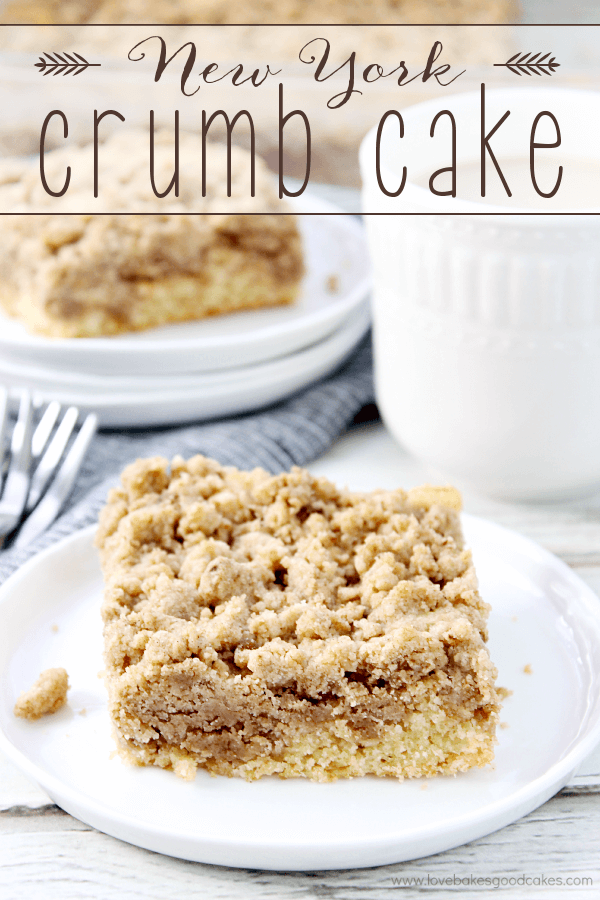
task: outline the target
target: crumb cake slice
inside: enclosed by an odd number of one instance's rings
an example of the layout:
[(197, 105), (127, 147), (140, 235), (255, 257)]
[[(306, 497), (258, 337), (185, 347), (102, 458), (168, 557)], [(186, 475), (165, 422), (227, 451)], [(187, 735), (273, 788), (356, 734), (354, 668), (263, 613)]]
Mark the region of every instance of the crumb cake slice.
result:
[(122, 756), (133, 763), (169, 768), (190, 779), (199, 765), (216, 774), (256, 779), (263, 775), (302, 776), (321, 781), (369, 774), (402, 778), (459, 772), (491, 763), (500, 703), (486, 641), (487, 606), (480, 597), (471, 557), (464, 545), (459, 521), (460, 495), (448, 488), (353, 494), (298, 468), (275, 477), (260, 469), (245, 473), (198, 455), (190, 460), (141, 459), (124, 470), (121, 488), (113, 490), (101, 515), (97, 539), (106, 583), (103, 609), (106, 675), (114, 733)]
[[(279, 198), (275, 178), (260, 158), (256, 159), (254, 198), (250, 189), (251, 156), (235, 145), (231, 154), (231, 197), (227, 196), (227, 146), (208, 143), (206, 152), (207, 192), (203, 198), (201, 174), (202, 142), (196, 134), (180, 134), (181, 181), (179, 198), (172, 194), (161, 202), (152, 194), (148, 164), (148, 136), (138, 131), (113, 134), (100, 148), (100, 198), (92, 200), (92, 147), (62, 149), (46, 153), (45, 175), (51, 184), (62, 184), (67, 166), (73, 171), (68, 191), (61, 199), (49, 196), (42, 188), (38, 168), (29, 159), (0, 160), (0, 206), (6, 214), (0, 217), (0, 305), (33, 332), (52, 337), (94, 337), (135, 331), (242, 310), (290, 304), (297, 298), (304, 269), (300, 234), (295, 216)], [(173, 176), (174, 156), (171, 136), (160, 132), (156, 138), (156, 182), (164, 190)], [(88, 214), (90, 207), (102, 215)]]

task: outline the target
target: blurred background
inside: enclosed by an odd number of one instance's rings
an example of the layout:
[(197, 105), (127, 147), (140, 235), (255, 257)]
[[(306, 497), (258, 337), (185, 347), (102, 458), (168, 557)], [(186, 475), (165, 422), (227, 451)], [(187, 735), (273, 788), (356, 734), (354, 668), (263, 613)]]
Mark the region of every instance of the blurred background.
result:
[[(557, 86), (598, 86), (600, 70), (600, 42), (593, 24), (600, 21), (600, 3), (590, 1), (574, 4), (565, 0), (418, 0), (371, 0), (350, 4), (312, 0), (246, 0), (242, 4), (215, 0), (148, 0), (7, 0), (0, 7), (0, 96), (5, 122), (0, 128), (0, 152), (3, 156), (36, 152), (40, 123), (60, 90), (61, 108), (70, 110), (71, 136), (89, 142), (89, 109), (113, 106), (126, 113), (129, 123), (147, 127), (148, 108), (155, 108), (158, 123), (171, 128), (174, 108), (181, 108), (182, 127), (197, 130), (201, 108), (250, 109), (257, 128), (257, 150), (274, 169), (278, 164), (277, 125), (277, 77), (259, 88), (237, 87), (234, 102), (229, 81), (204, 87), (195, 98), (182, 99), (179, 87), (180, 62), (155, 85), (152, 78), (159, 48), (148, 48), (147, 59), (135, 64), (127, 60), (128, 50), (149, 35), (146, 23), (168, 23), (163, 32), (170, 54), (191, 39), (198, 49), (197, 69), (206, 62), (264, 64), (281, 67), (285, 90), (285, 111), (302, 108), (309, 117), (313, 134), (313, 166), (310, 181), (356, 188), (360, 186), (357, 153), (361, 138), (387, 109), (405, 107), (440, 94), (439, 85), (416, 80), (399, 88), (392, 76), (368, 85), (341, 110), (327, 109), (327, 100), (347, 85), (348, 67), (322, 85), (314, 81), (315, 66), (298, 61), (299, 48), (319, 35), (331, 42), (330, 71), (344, 63), (355, 50), (358, 70), (375, 61), (389, 71), (404, 59), (412, 76), (423, 70), (433, 41), (440, 40), (444, 49), (439, 61), (451, 64), (454, 71), (467, 70), (447, 91), (473, 90), (483, 79), (489, 86), (514, 85), (517, 79), (505, 69), (492, 67), (518, 51), (551, 52), (561, 64), (552, 81)], [(74, 50), (103, 64), (77, 79), (41, 78), (33, 63), (42, 52)], [(295, 123), (288, 125), (284, 167), (288, 176), (304, 177), (304, 137)], [(211, 25), (209, 41), (205, 28), (183, 24), (192, 21)], [(239, 129), (235, 141), (248, 145), (244, 129)], [(287, 21), (296, 27), (258, 26)]]

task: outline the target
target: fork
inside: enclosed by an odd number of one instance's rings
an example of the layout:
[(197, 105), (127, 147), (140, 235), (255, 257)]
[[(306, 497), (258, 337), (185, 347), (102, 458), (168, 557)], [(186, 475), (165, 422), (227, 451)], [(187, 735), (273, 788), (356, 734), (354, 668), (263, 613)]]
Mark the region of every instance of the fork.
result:
[(62, 407), (56, 400), (46, 404), (34, 403), (28, 390), (21, 390), (18, 411), (8, 449), (4, 449), (5, 435), (10, 419), (10, 396), (7, 388), (0, 388), (0, 446), (3, 450), (2, 467), (6, 473), (0, 500), (0, 547), (9, 536), (15, 535), (11, 546), (24, 547), (48, 527), (55, 519), (72, 488), (98, 424), (97, 415), (89, 412), (69, 447), (69, 442), (79, 419), (79, 410), (75, 407), (68, 407), (59, 423)]

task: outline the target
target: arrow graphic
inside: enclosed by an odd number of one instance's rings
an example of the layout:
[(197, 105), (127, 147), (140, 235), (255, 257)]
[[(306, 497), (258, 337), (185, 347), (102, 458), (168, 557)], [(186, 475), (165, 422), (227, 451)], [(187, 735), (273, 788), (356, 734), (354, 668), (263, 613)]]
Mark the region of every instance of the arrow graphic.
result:
[(540, 53), (532, 54), (531, 52), (523, 53), (518, 52), (506, 62), (501, 64), (493, 64), (497, 67), (505, 67), (515, 74), (520, 75), (525, 74), (529, 76), (533, 74), (540, 76), (543, 75), (552, 75), (560, 65), (555, 59), (555, 57), (551, 57), (549, 52), (542, 55)]
[(46, 75), (50, 74), (57, 75), (77, 75), (84, 71), (90, 67), (98, 67), (102, 64), (88, 62), (84, 57), (73, 51), (73, 54), (67, 52), (51, 54), (44, 52), (43, 56), (39, 56), (39, 62), (35, 63), (41, 74)]

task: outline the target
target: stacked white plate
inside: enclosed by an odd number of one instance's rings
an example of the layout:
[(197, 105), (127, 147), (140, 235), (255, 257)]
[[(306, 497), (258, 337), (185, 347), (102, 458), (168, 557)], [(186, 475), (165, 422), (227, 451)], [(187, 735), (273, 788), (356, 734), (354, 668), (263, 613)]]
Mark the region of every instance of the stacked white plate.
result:
[(332, 372), (352, 353), (370, 325), (368, 298), (370, 283), (369, 263), (363, 228), (356, 218), (343, 214), (339, 208), (312, 196), (295, 204), (299, 213), (310, 205), (313, 213), (299, 216), (304, 246), (306, 273), (298, 302), (293, 306), (239, 313), (110, 338), (86, 339), (49, 339), (31, 335), (15, 320), (0, 317), (0, 383), (14, 388), (28, 387), (42, 397), (96, 411), (103, 427), (138, 427), (194, 421), (247, 412), (277, 402)]

